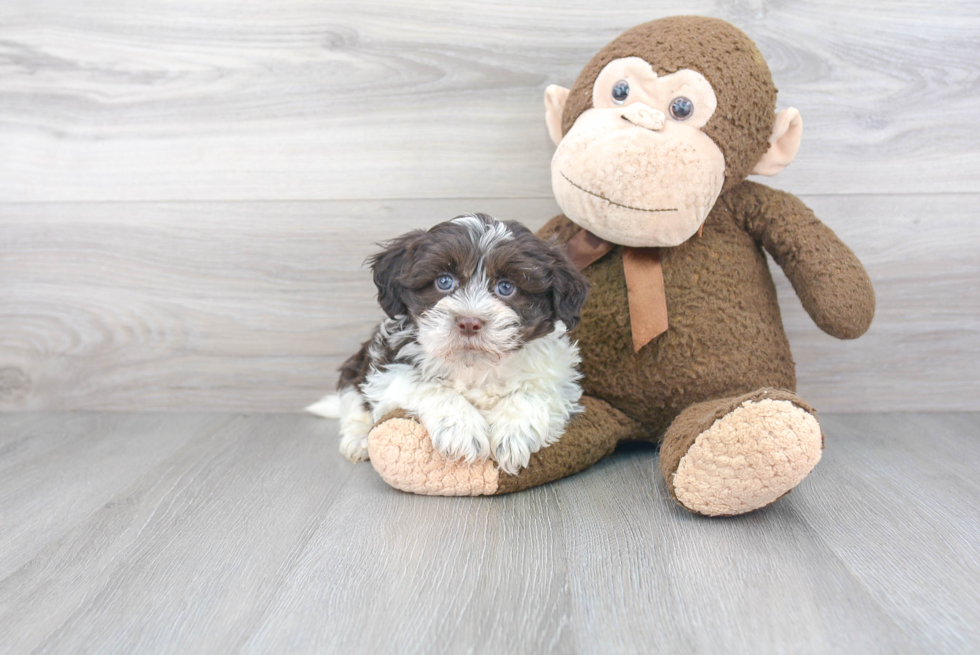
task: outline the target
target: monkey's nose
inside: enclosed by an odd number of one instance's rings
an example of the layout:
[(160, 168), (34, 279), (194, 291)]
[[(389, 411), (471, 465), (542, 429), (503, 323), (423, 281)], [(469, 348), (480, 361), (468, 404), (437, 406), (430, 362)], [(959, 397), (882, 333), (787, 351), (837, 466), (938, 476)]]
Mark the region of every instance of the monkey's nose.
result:
[(652, 108), (643, 103), (637, 102), (624, 107), (621, 112), (621, 117), (625, 120), (640, 127), (651, 130), (658, 131), (663, 128), (666, 119), (664, 113), (658, 110)]
[(464, 336), (471, 337), (476, 336), (482, 328), (482, 324), (479, 319), (472, 317), (462, 317), (458, 319), (458, 326), (461, 332)]

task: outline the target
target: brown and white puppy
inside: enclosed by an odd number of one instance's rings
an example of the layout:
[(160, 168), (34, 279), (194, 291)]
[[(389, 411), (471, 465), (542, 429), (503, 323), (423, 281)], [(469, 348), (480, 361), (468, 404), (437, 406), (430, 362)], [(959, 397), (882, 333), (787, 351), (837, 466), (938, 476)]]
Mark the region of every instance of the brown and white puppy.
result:
[(588, 284), (558, 248), (542, 240), (517, 222), (502, 222), (483, 214), (467, 214), (425, 230), (412, 231), (387, 243), (384, 251), (370, 258), (381, 307), (387, 315), (369, 341), (341, 367), (338, 396), (307, 408), (312, 412), (341, 418), (341, 452), (353, 462), (368, 458), (367, 436), (373, 424), (396, 409), (415, 415), (430, 434), (434, 448), (447, 456), (472, 462), (492, 456), (502, 470), (512, 474), (528, 464), (531, 454), (559, 439), (571, 415), (581, 410), (577, 346), (566, 333), (578, 323)]

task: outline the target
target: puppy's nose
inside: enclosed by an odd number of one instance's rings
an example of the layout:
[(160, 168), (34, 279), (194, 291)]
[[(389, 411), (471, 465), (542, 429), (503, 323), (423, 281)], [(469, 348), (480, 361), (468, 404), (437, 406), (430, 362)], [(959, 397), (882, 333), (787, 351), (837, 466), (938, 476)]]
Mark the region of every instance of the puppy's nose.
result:
[(482, 324), (479, 319), (472, 317), (462, 317), (458, 319), (458, 326), (461, 332), (464, 336), (471, 337), (477, 335), (482, 328)]

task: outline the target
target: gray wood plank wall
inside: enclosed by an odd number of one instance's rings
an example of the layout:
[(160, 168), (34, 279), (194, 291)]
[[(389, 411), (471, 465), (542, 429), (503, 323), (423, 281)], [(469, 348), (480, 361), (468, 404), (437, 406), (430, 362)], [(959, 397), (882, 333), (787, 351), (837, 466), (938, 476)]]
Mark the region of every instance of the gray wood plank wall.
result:
[(772, 67), (781, 106), (799, 107), (805, 118), (804, 146), (792, 168), (769, 182), (800, 195), (866, 261), (880, 298), (872, 331), (856, 342), (838, 343), (814, 327), (780, 274), (779, 291), (805, 397), (824, 411), (980, 410), (980, 128), (980, 7), (959, 1), (862, 3), (829, 1), (786, 2), (626, 1), (607, 7), (585, 2), (495, 3), (344, 2), (235, 0), (224, 3), (16, 0), (0, 4), (0, 409), (182, 409), (297, 410), (333, 386), (336, 366), (367, 333), (378, 315), (362, 260), (376, 241), (475, 209), (538, 225), (559, 210), (551, 198), (548, 165), (552, 149), (543, 124), (542, 90), (549, 82), (569, 86), (590, 55), (622, 30), (651, 18), (680, 13), (711, 14), (734, 22), (753, 36)]

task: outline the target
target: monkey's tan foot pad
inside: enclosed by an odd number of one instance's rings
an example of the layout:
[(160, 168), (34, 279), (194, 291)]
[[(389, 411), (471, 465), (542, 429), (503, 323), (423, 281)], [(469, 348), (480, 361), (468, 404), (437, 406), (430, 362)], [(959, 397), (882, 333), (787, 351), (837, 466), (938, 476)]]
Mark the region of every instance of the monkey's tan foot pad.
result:
[(672, 486), (672, 494), (683, 507), (695, 513), (711, 516), (738, 515), (769, 505), (790, 491), (804, 479), (820, 460), (822, 449), (822, 434), (817, 419), (812, 413), (788, 400), (765, 398), (758, 400), (746, 400), (729, 413), (719, 418), (707, 429), (697, 435), (687, 452), (682, 456), (672, 477), (667, 483)]
[(497, 493), (500, 474), (494, 463), (488, 460), (471, 464), (461, 461), (450, 460), (434, 449), (427, 431), (419, 422), (409, 418), (391, 418), (376, 425), (371, 431), (368, 438), (368, 447), (371, 464), (386, 483), (399, 490), (422, 495), (461, 496), (493, 495)]

